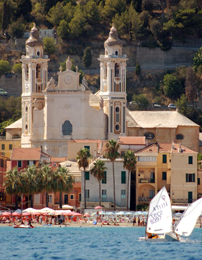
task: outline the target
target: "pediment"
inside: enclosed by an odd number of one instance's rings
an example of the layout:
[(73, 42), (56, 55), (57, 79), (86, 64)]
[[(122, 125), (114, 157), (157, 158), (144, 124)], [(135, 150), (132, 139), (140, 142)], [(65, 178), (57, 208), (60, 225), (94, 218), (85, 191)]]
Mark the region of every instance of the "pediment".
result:
[(72, 71), (73, 70), (67, 70), (65, 71), (56, 73), (58, 74), (58, 86), (54, 89), (63, 90), (71, 90), (73, 91), (80, 90), (79, 83), (79, 79), (80, 73)]

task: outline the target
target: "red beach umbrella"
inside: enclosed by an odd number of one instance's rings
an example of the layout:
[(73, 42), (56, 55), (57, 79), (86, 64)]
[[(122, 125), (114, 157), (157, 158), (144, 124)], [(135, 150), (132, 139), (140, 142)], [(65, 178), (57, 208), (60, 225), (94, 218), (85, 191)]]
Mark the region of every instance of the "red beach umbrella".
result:
[(96, 206), (95, 209), (102, 209), (102, 207), (100, 206)]
[(2, 216), (11, 216), (11, 213), (9, 212), (4, 212), (3, 211)]
[(22, 214), (18, 212), (14, 212), (13, 214), (12, 212), (12, 216), (20, 216)]
[(72, 215), (75, 216), (81, 216), (82, 214), (75, 212), (74, 211)]
[(84, 217), (91, 217), (91, 215), (90, 215), (86, 213), (85, 215), (84, 213)]
[(21, 216), (30, 216), (31, 214), (32, 213), (25, 212), (21, 214), (23, 215)]
[(75, 215), (74, 214), (74, 212), (67, 212), (65, 213), (64, 214), (64, 215), (69, 216)]

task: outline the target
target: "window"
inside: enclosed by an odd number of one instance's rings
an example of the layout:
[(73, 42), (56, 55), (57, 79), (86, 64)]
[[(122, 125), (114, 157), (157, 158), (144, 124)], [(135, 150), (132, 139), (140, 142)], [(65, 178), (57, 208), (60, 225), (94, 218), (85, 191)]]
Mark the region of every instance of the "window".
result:
[(70, 196), (70, 200), (73, 200), (74, 199), (74, 195), (72, 193)]
[(104, 171), (104, 179), (102, 179), (102, 184), (106, 184), (107, 182), (107, 173), (108, 172)]
[(90, 180), (90, 176), (89, 172), (85, 172), (85, 180)]
[(137, 161), (144, 162), (156, 162), (156, 157), (152, 156), (138, 156), (137, 159)]
[(187, 172), (186, 177), (186, 182), (195, 182), (195, 174), (194, 173), (192, 174), (188, 174)]
[(40, 194), (35, 194), (34, 197), (34, 203), (39, 204), (40, 202)]
[(2, 150), (5, 150), (5, 144), (2, 144), (1, 147)]
[(167, 172), (162, 172), (162, 180), (167, 180)]
[(121, 183), (124, 184), (126, 183), (126, 172), (125, 171), (121, 171)]
[(102, 198), (106, 198), (107, 196), (106, 195), (107, 191), (106, 190), (102, 190)]
[(72, 133), (72, 123), (71, 125), (70, 120), (69, 122), (68, 120), (64, 122), (62, 126), (62, 134), (65, 135), (71, 135)]
[(126, 197), (126, 190), (121, 190), (121, 199), (125, 199)]
[(9, 150), (12, 150), (12, 144), (9, 144)]
[(18, 167), (22, 167), (22, 161), (17, 161), (17, 165)]
[(152, 199), (155, 195), (155, 191), (154, 190), (150, 190), (150, 199)]
[(17, 134), (13, 135), (12, 139), (19, 139), (21, 137)]
[(85, 149), (89, 149), (88, 150), (90, 154), (90, 146), (84, 146)]
[(198, 178), (198, 185), (200, 185), (200, 178)]
[(90, 191), (89, 190), (85, 190), (86, 198), (88, 199), (90, 195)]
[(48, 203), (52, 203), (52, 195), (48, 195)]
[(167, 155), (163, 155), (162, 158), (163, 163), (167, 163)]
[(193, 156), (188, 156), (188, 164), (193, 164)]
[(181, 134), (177, 134), (176, 137), (177, 140), (183, 140), (184, 138), (185, 137)]
[(79, 202), (81, 202), (81, 194), (79, 194)]

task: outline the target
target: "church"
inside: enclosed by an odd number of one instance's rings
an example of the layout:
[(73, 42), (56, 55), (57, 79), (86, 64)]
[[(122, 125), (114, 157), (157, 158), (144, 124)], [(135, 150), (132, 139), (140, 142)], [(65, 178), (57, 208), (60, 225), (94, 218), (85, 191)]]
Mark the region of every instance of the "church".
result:
[(49, 59), (47, 55), (44, 56), (43, 43), (39, 37), (39, 32), (35, 25), (31, 30), (29, 39), (26, 42), (26, 55), (21, 57), (22, 67), (22, 119), (6, 128), (6, 135), (12, 139), (12, 136), (21, 135), (21, 148), (41, 148), (42, 151), (54, 157), (68, 157), (67, 150), (68, 142), (75, 140), (108, 140), (113, 139), (118, 141), (120, 137), (135, 136), (145, 136), (149, 143), (160, 142), (172, 143), (174, 141), (183, 145), (193, 150), (198, 151), (199, 143), (199, 126), (181, 114), (177, 111), (129, 111), (127, 107), (126, 81), (127, 63), (128, 58), (123, 52), (123, 46), (114, 24), (110, 30), (108, 39), (104, 43), (105, 53), (98, 58), (100, 62), (100, 89), (97, 93), (93, 94), (90, 90), (84, 78), (80, 85), (79, 78), (80, 74), (77, 67), (75, 72), (71, 69), (72, 63), (69, 57), (66, 62), (66, 70), (63, 72), (61, 67), (57, 73), (58, 79), (48, 79), (48, 65)]

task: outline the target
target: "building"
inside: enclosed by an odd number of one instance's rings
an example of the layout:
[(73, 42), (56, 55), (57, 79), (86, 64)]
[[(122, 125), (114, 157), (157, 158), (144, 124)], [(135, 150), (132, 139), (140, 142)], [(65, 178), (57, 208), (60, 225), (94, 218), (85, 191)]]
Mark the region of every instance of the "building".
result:
[(172, 204), (186, 204), (193, 201), (197, 199), (197, 152), (194, 151), (179, 144), (173, 142), (172, 144), (166, 143), (155, 143), (150, 145), (136, 153), (137, 160), (136, 169), (136, 205), (148, 205), (150, 201), (159, 190), (164, 186), (166, 187), (170, 195), (171, 200)]

